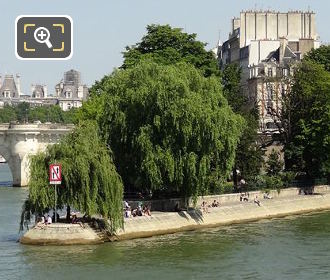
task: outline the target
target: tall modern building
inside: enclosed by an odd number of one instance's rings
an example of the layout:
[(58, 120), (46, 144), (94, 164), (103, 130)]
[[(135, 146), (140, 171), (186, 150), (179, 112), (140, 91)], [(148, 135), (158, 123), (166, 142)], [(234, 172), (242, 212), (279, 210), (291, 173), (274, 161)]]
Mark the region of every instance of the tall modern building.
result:
[(276, 131), (276, 126), (274, 122), (277, 121), (275, 115), (281, 113), (281, 104), (282, 96), (286, 94), (290, 89), (290, 82), (295, 64), (302, 59), (304, 55), (312, 49), (320, 47), (319, 37), (316, 31), (315, 14), (311, 12), (292, 11), (287, 13), (276, 12), (272, 11), (244, 11), (240, 13), (240, 17), (232, 19), (232, 28), (227, 41), (219, 45), (217, 54), (221, 68), (230, 63), (235, 63), (239, 64), (242, 70), (241, 87), (244, 94), (248, 97), (249, 105), (257, 104), (259, 109), (260, 123), (260, 131), (272, 133)]

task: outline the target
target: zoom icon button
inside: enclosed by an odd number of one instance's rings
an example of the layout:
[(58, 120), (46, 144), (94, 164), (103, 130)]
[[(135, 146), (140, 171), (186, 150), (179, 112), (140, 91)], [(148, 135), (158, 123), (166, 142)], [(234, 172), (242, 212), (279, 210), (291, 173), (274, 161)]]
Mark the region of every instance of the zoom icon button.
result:
[(16, 18), (16, 40), (15, 44), (16, 48), (16, 54), (17, 58), (25, 60), (61, 60), (70, 59), (72, 56), (73, 48), (73, 44), (72, 40), (73, 36), (72, 19), (68, 16), (60, 16), (54, 15), (46, 16), (24, 15)]

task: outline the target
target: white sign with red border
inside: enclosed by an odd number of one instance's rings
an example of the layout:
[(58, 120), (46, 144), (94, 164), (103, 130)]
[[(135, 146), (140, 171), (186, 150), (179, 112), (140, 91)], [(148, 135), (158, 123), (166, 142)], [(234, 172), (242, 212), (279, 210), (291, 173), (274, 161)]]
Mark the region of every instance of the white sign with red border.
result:
[(61, 172), (62, 171), (61, 164), (51, 164), (49, 168), (49, 183), (52, 184), (61, 184), (62, 179)]

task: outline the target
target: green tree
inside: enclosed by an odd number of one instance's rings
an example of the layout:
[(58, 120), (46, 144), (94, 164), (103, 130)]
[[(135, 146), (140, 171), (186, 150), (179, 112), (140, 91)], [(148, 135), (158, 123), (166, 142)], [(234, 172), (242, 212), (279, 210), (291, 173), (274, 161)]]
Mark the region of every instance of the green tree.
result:
[(233, 64), (227, 64), (224, 68), (222, 72), (222, 79), (223, 91), (224, 95), (228, 101), (229, 105), (233, 108), (234, 112), (238, 112), (242, 113), (243, 112), (243, 108), (247, 101), (245, 97), (242, 92), (241, 87), (240, 81), (241, 79), (241, 69), (239, 65), (235, 63), (231, 63)]
[(264, 154), (263, 148), (260, 144), (258, 132), (259, 123), (257, 115), (258, 113), (256, 109), (254, 109), (249, 112), (244, 114), (243, 115), (247, 124), (243, 132), (239, 142), (236, 154), (235, 163), (235, 167), (240, 171), (240, 175), (249, 183), (254, 180), (260, 173), (264, 160), (263, 158)]
[(0, 109), (0, 123), (8, 123), (12, 121), (16, 121), (17, 119), (17, 115), (15, 109), (11, 106), (5, 105), (4, 107)]
[(286, 166), (289, 170), (298, 171), (304, 171), (311, 178), (326, 176), (329, 178), (330, 170), (330, 89), (330, 72), (326, 71), (323, 66), (314, 62), (307, 58), (298, 68), (295, 74), (292, 90), (289, 96), (290, 110), (284, 114), (284, 119), (290, 123), (290, 136), (288, 141), (285, 146)]
[(23, 103), (19, 103), (15, 108), (16, 113), (17, 117), (17, 120), (21, 123), (25, 123), (29, 121), (28, 117), (29, 115), (30, 108), (30, 104), (26, 102), (21, 102)]
[(280, 153), (274, 149), (273, 148), (270, 154), (266, 163), (267, 168), (266, 169), (267, 175), (270, 176), (278, 176), (283, 169), (284, 165), (283, 161), (280, 158)]
[(316, 63), (321, 64), (324, 66), (325, 70), (330, 71), (330, 46), (326, 46), (324, 45), (319, 48), (311, 50), (304, 58), (305, 60), (309, 60)]
[(263, 157), (264, 153), (261, 147), (258, 143), (258, 133), (257, 133), (259, 125), (257, 107), (248, 108), (247, 104), (247, 100), (242, 91), (240, 82), (241, 80), (241, 69), (238, 64), (233, 63), (226, 65), (222, 73), (222, 82), (224, 94), (229, 104), (233, 109), (234, 112), (240, 114), (245, 120), (247, 124), (241, 136), (236, 153), (235, 164), (233, 170), (233, 177), (234, 185), (237, 189), (238, 181), (237, 170), (240, 170), (240, 176), (244, 178), (248, 182), (254, 179), (260, 172), (263, 162)]
[(48, 211), (54, 207), (54, 188), (49, 186), (48, 171), (49, 165), (56, 162), (62, 164), (62, 187), (58, 188), (58, 207), (62, 208), (68, 205), (88, 215), (100, 214), (106, 219), (110, 219), (110, 231), (113, 232), (123, 225), (122, 209), (123, 187), (121, 179), (117, 172), (112, 160), (111, 153), (106, 146), (100, 139), (98, 132), (97, 125), (91, 122), (85, 122), (79, 124), (72, 132), (61, 139), (60, 143), (48, 147), (46, 152), (32, 156), (30, 166), (31, 172), (29, 184), (29, 195), (23, 206), (21, 225), (22, 228), (24, 223), (30, 220), (32, 214), (42, 214)]
[(196, 40), (197, 34), (189, 34), (184, 32), (179, 28), (173, 28), (168, 25), (154, 25), (147, 25), (147, 33), (140, 42), (135, 45), (130, 47), (126, 47), (126, 51), (123, 53), (124, 57), (123, 69), (130, 68), (144, 59), (151, 59), (158, 63), (167, 65), (181, 62), (185, 62), (193, 65), (202, 71), (203, 75), (207, 77), (213, 75), (211, 74), (219, 75), (218, 64), (212, 52), (205, 49), (206, 44)]
[[(92, 88), (93, 99), (85, 104), (82, 110), (88, 119), (94, 114), (99, 123), (100, 128), (107, 142), (112, 149), (116, 166), (126, 188), (145, 191), (177, 192), (185, 196), (196, 195), (207, 192), (212, 181), (224, 181), (228, 176), (233, 164), (237, 143), (243, 127), (244, 122), (241, 117), (233, 113), (226, 100), (222, 95), (221, 86), (215, 77), (205, 78), (192, 65), (181, 63), (167, 66), (145, 61), (129, 69), (116, 71), (111, 75), (106, 77)], [(90, 104), (95, 104), (99, 99), (99, 112), (95, 112)]]

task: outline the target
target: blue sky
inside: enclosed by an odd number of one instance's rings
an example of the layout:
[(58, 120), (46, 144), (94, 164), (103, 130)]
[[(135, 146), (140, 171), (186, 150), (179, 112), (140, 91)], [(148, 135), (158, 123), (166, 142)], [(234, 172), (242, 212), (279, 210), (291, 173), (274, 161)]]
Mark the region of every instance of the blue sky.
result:
[[(30, 94), (30, 83), (44, 83), (48, 85), (48, 91), (53, 94), (55, 85), (62, 77), (64, 71), (74, 68), (82, 72), (82, 79), (89, 86), (110, 72), (116, 67), (120, 66), (122, 62), (122, 52), (126, 46), (138, 42), (145, 32), (146, 24), (156, 23), (163, 24), (167, 23), (173, 26), (184, 28), (186, 32), (198, 34), (198, 39), (207, 43), (209, 49), (215, 46), (221, 29), (221, 39), (225, 40), (230, 30), (231, 18), (239, 15), (240, 10), (251, 9), (269, 9), (282, 11), (295, 10), (306, 10), (310, 9), (316, 12), (317, 30), (323, 42), (330, 42), (329, 19), (330, 2), (326, 0), (270, 0), (266, 1), (234, 0), (230, 1), (216, 0), (133, 0), (120, 1), (100, 0), (89, 1), (83, 0), (59, 0), (53, 1), (39, 0), (9, 1), (0, 0), (1, 8), (1, 15), (0, 71), (1, 75), (20, 73), (23, 92)], [(72, 16), (74, 24), (74, 51), (72, 59), (65, 61), (20, 61), (15, 57), (14, 38), (15, 30), (14, 26), (15, 18), (23, 14), (66, 14)]]

